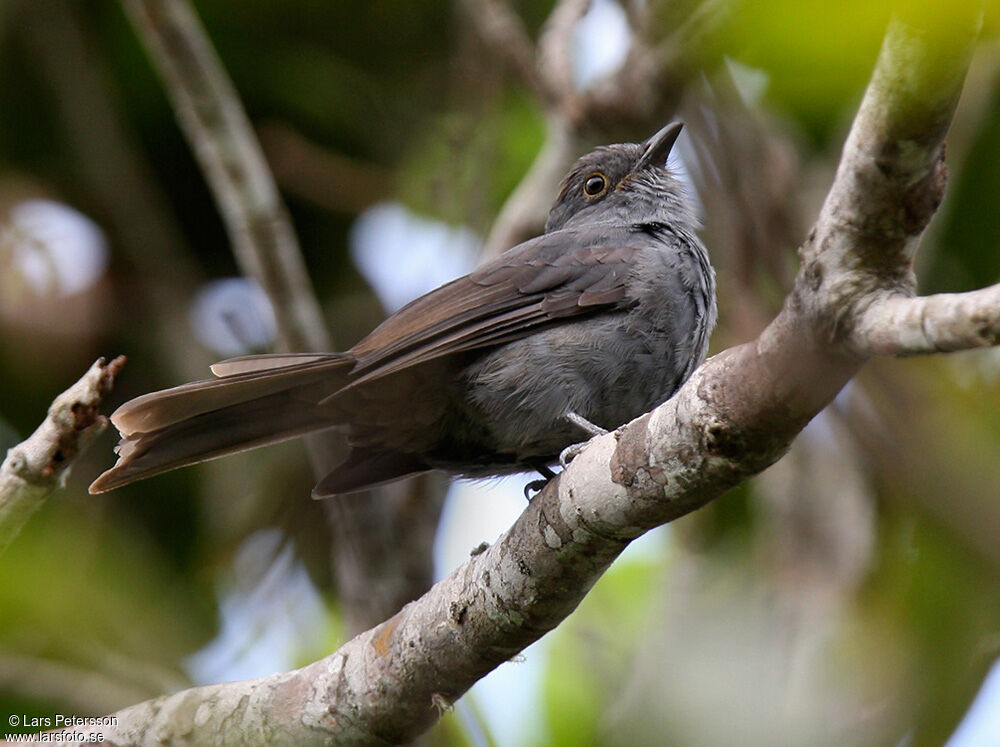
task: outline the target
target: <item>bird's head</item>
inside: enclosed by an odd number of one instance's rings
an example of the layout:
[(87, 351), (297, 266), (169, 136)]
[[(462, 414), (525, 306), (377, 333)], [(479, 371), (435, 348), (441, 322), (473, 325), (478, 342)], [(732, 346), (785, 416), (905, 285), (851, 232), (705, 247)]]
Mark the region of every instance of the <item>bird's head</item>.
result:
[(618, 221), (629, 223), (682, 220), (693, 223), (693, 218), (685, 202), (680, 182), (666, 167), (667, 158), (683, 126), (679, 121), (666, 126), (644, 142), (601, 146), (579, 159), (564, 179), (555, 202), (549, 213), (545, 228), (546, 232), (561, 229), (568, 225), (601, 221)]

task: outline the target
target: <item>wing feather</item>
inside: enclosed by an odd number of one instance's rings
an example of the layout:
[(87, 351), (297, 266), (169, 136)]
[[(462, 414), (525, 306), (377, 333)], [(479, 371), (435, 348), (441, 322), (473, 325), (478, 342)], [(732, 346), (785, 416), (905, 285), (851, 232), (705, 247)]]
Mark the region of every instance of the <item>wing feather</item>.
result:
[(526, 242), (464, 277), (449, 283), (404, 307), (348, 352), (358, 360), (350, 387), (446, 355), (492, 346), (523, 338), (560, 319), (622, 307), (628, 303), (627, 286), (631, 261), (638, 248), (627, 244), (628, 234), (623, 230), (596, 234), (597, 244), (586, 245), (587, 236), (578, 229), (554, 232)]

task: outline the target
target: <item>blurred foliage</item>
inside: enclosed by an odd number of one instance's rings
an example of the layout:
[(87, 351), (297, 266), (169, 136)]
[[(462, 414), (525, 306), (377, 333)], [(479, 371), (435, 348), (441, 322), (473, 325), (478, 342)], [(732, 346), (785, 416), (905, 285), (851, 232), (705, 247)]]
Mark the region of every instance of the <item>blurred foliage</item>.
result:
[[(713, 744), (735, 733), (743, 744), (941, 744), (954, 728), (1000, 650), (1000, 459), (1000, 356), (985, 351), (929, 361), (883, 361), (868, 368), (834, 415), (845, 429), (819, 433), (804, 464), (816, 464), (832, 441), (849, 445), (872, 512), (873, 555), (860, 573), (826, 565), (835, 527), (869, 519), (845, 518), (835, 484), (826, 486), (830, 513), (794, 513), (813, 496), (791, 493), (777, 510), (767, 479), (744, 485), (672, 529), (666, 561), (627, 560), (614, 567), (552, 639), (540, 702), (551, 744)], [(96, 220), (110, 237), (112, 270), (96, 287), (73, 298), (29, 297), (0, 309), (0, 449), (28, 434), (41, 420), (49, 402), (98, 356), (126, 352), (130, 359), (115, 401), (203, 374), (214, 354), (197, 346), (187, 328), (186, 305), (202, 280), (236, 272), (216, 209), (151, 66), (117, 3), (94, 0), (13, 0), (0, 4), (0, 221), (15, 202), (37, 196), (63, 201)], [(196, 5), (255, 125), (295, 134), (318, 154), (333, 154), (356, 170), (328, 166), (321, 186), (308, 181), (285, 149), (269, 148), (319, 294), (341, 345), (358, 338), (381, 313), (347, 256), (347, 235), (360, 204), (395, 198), (420, 212), (484, 233), (544, 141), (546, 112), (479, 42), (452, 0), (346, 2), (197, 0)], [(65, 493), (51, 500), (0, 560), (0, 711), (30, 714), (99, 713), (186, 683), (185, 660), (218, 632), (219, 568), (228, 567), (244, 539), (264, 527), (280, 527), (322, 591), (329, 594), (328, 535), (321, 509), (307, 498), (311, 477), (301, 449), (291, 444), (164, 476), (100, 497), (85, 496), (85, 486), (110, 460), (110, 434), (79, 463)], [(710, 78), (723, 55), (759, 72), (766, 84), (758, 106), (769, 129), (796, 151), (797, 190), (810, 210), (829, 181), (841, 141), (868, 77), (890, 9), (933, 14), (945, 37), (953, 3), (796, 0), (742, 0), (707, 37), (695, 56)], [(962, 290), (995, 282), (1000, 271), (1000, 87), (997, 3), (987, 4), (986, 39), (949, 141), (951, 191), (921, 253), (921, 289)], [(328, 627), (295, 655), (300, 664), (332, 649), (342, 635), (336, 601), (328, 598)], [(765, 309), (783, 295), (785, 280), (754, 266), (752, 286)], [(667, 37), (697, 2), (658, 3), (659, 37)], [(522, 0), (513, 4), (535, 35), (554, 3)], [(472, 743), (461, 720), (450, 713), (434, 744)], [(724, 318), (716, 339), (739, 339), (740, 319)], [(732, 245), (712, 245), (717, 265), (731, 268)], [(69, 115), (62, 105), (68, 90), (85, 98)], [(722, 291), (734, 293), (738, 282), (721, 272)], [(734, 314), (745, 307), (725, 297), (720, 306)], [(117, 154), (115, 173), (107, 174), (106, 153)], [(94, 150), (93, 132), (110, 137)]]
[[(574, 615), (560, 628), (548, 653), (549, 661), (544, 689), (548, 732), (546, 741), (535, 744), (581, 745), (599, 745), (608, 743), (607, 735), (602, 734), (601, 719), (603, 714), (613, 709), (616, 698), (628, 685), (630, 659), (636, 655), (636, 643), (643, 628), (651, 625), (650, 612), (654, 597), (648, 594), (662, 568), (651, 560), (622, 558), (595, 586)], [(662, 544), (663, 537), (659, 532), (654, 540)]]
[(791, 115), (815, 143), (823, 143), (840, 130), (852, 113), (848, 104), (857, 100), (869, 77), (889, 15), (888, 3), (865, 0), (848, 0), (844, 2), (801, 2), (797, 0), (749, 0), (741, 5), (721, 34), (721, 44), (724, 52), (752, 68), (764, 70), (769, 74), (768, 99), (778, 108)]
[[(542, 144), (545, 124), (536, 103), (522, 93), (511, 92), (502, 95), (485, 111), (465, 111), (449, 112), (428, 126), (427, 133), (400, 168), (398, 193), (408, 206), (421, 213), (434, 215), (448, 222), (471, 224), (474, 229), (484, 234), (498, 208), (524, 175)], [(455, 158), (456, 152), (462, 152), (462, 158)]]
[[(872, 636), (866, 636), (865, 659), (876, 663), (885, 658), (899, 662), (901, 677), (912, 684), (908, 706), (915, 720), (913, 745), (942, 745), (954, 729), (998, 652), (995, 639), (992, 652), (985, 646), (1000, 628), (1000, 599), (996, 594), (996, 579), (982, 573), (981, 560), (955, 544), (954, 538), (933, 522), (895, 511), (883, 514), (878, 563), (879, 572), (862, 594), (861, 607), (863, 626), (871, 619), (873, 629), (883, 628), (891, 636), (882, 640), (882, 647), (872, 646)], [(862, 633), (860, 624), (855, 633)]]
[[(39, 653), (70, 659), (89, 655), (93, 648), (114, 650), (139, 660), (150, 659), (175, 672), (178, 657), (193, 644), (204, 643), (212, 614), (178, 573), (165, 564), (144, 530), (99, 521), (101, 509), (69, 504), (49, 507), (32, 522), (4, 558), (6, 582), (0, 612), (8, 642), (19, 637), (29, 640)], [(48, 559), (53, 548), (73, 546), (72, 563), (59, 558), (60, 574), (53, 573)], [(59, 640), (58, 632), (66, 629), (66, 620), (72, 620), (74, 640)], [(95, 585), (92, 580), (114, 578), (114, 585)], [(147, 649), (150, 638), (161, 641), (153, 652)]]
[(927, 292), (971, 290), (979, 285), (983, 279), (1000, 279), (1000, 225), (995, 218), (996, 207), (993, 197), (1000, 193), (1000, 85), (996, 85), (982, 126), (969, 147), (966, 166), (951, 184), (950, 210), (946, 211), (940, 237), (940, 247), (925, 275), (926, 280), (923, 284)]
[(4, 586), (0, 599), (0, 706), (8, 713), (25, 713), (51, 717), (56, 713), (102, 713), (191, 684), (180, 663), (187, 654), (211, 640), (214, 612), (202, 590), (200, 577), (187, 575), (170, 566), (145, 527), (127, 523), (109, 513), (106, 506), (82, 505), (78, 501), (50, 503), (36, 515), (3, 557)]
[[(889, 18), (896, 12), (909, 22), (933, 29), (941, 41), (940, 54), (950, 53), (949, 41), (964, 14), (952, 3), (935, 0), (845, 0), (743, 0), (734, 4), (727, 19), (704, 43), (700, 58), (705, 62), (717, 55), (726, 55), (752, 68), (766, 72), (769, 79), (767, 99), (772, 108), (789, 117), (814, 146), (822, 146), (843, 132), (868, 80)], [(988, 3), (985, 19), (986, 34), (995, 33), (1000, 14), (996, 3)], [(955, 0), (962, 5), (975, 8), (977, 0)], [(665, 3), (667, 10), (681, 4)]]

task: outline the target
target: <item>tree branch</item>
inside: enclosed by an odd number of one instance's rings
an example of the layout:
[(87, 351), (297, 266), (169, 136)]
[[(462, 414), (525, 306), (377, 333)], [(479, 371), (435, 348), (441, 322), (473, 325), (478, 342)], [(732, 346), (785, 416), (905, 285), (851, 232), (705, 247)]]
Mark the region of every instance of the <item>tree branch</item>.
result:
[(121, 0), (161, 74), (180, 123), (212, 187), (243, 273), (259, 282), (273, 304), (282, 346), (294, 351), (323, 351), (331, 348), (329, 336), (304, 265), (293, 228), (249, 122), (234, 89), (191, 6), (184, 0)]
[(979, 290), (955, 294), (939, 294), (916, 298), (901, 294), (887, 294), (875, 300), (863, 311), (852, 332), (852, 346), (870, 355), (906, 355), (955, 351), (997, 345), (1000, 341), (1000, 284)]
[(909, 281), (913, 246), (935, 210), (944, 186), (940, 162), (941, 142), (961, 85), (975, 33), (972, 22), (948, 59), (938, 56), (938, 40), (894, 21), (847, 144), (830, 195), (802, 252), (803, 265), (782, 311), (757, 340), (725, 351), (706, 362), (670, 401), (614, 432), (593, 439), (569, 467), (536, 497), (504, 536), (385, 623), (354, 638), (333, 655), (300, 670), (254, 681), (199, 688), (119, 711), (117, 727), (104, 735), (134, 742), (154, 733), (159, 740), (221, 741), (236, 724), (243, 738), (266, 736), (289, 742), (329, 740), (338, 744), (383, 744), (409, 741), (437, 719), (437, 705), (452, 702), (478, 679), (563, 621), (630, 540), (655, 526), (690, 512), (781, 457), (797, 433), (865, 362), (848, 334), (871, 296)]
[(980, 15), (970, 12), (962, 34), (932, 36), (897, 19), (890, 24), (874, 74), (845, 144), (835, 181), (824, 203), (816, 226), (800, 251), (802, 265), (791, 301), (813, 306), (817, 313), (825, 313), (825, 335), (861, 356), (874, 352), (868, 346), (854, 347), (854, 330), (864, 319), (869, 330), (872, 318), (865, 311), (888, 294), (914, 295), (916, 282), (912, 264), (918, 241), (944, 195), (947, 177), (944, 161), (944, 137), (959, 96), (979, 26)]
[(519, 78), (543, 100), (547, 97), (536, 63), (536, 52), (535, 47), (521, 19), (514, 11), (507, 0), (462, 0), (462, 5), (484, 42), (509, 65)]
[(96, 361), (82, 378), (54, 400), (44, 421), (28, 439), (8, 450), (6, 458), (0, 466), (0, 554), (4, 551), (31, 516), (40, 508), (51, 493), (62, 486), (72, 464), (79, 455), (106, 428), (107, 420), (98, 414), (101, 402), (112, 386), (125, 361), (125, 357), (119, 357), (106, 364), (103, 358)]
[(551, 12), (544, 25), (538, 42), (537, 63), (540, 77), (549, 102), (555, 102), (565, 109), (576, 96), (576, 89), (573, 77), (573, 58), (572, 51), (573, 33), (577, 23), (588, 10), (590, 0), (559, 0)]

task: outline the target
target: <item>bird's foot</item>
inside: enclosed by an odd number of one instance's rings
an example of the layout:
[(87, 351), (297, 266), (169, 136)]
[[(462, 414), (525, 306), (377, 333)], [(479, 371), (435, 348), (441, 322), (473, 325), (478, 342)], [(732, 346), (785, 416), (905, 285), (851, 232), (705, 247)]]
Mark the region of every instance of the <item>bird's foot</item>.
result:
[(561, 451), (559, 457), (559, 462), (564, 470), (572, 461), (581, 452), (588, 442), (581, 442), (569, 445)]
[(541, 475), (542, 479), (532, 481), (526, 484), (524, 488), (524, 497), (530, 502), (534, 496), (532, 493), (536, 494), (542, 490), (548, 483), (552, 479), (557, 475), (544, 463), (533, 464), (533, 468)]
[[(566, 421), (576, 426), (591, 438), (598, 436), (607, 434), (608, 431), (596, 425), (575, 412), (571, 411), (566, 413), (563, 417)], [(582, 450), (587, 442), (579, 442), (571, 445), (563, 449), (559, 456), (559, 463), (565, 469), (568, 465)]]

